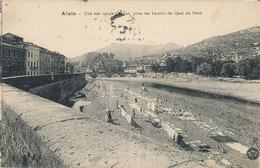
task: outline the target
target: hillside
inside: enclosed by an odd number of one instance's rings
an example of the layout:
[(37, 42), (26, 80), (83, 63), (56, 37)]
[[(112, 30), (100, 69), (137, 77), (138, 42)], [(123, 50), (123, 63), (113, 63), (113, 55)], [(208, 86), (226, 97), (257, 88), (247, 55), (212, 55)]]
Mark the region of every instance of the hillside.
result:
[(91, 69), (92, 67), (92, 66), (96, 65), (96, 64), (104, 59), (102, 54), (97, 52), (90, 52), (85, 54), (82, 56), (77, 58), (80, 58), (79, 63), (79, 65), (83, 67), (88, 67), (88, 65)]
[(215, 59), (226, 60), (233, 60), (237, 61), (242, 59), (244, 58), (248, 58), (253, 57), (260, 54), (260, 26), (256, 27), (254, 27), (242, 30), (224, 35), (212, 37), (204, 40), (200, 42), (188, 46), (182, 49), (180, 49), (176, 51), (171, 51), (177, 55), (183, 57), (211, 57)]
[(68, 62), (77, 62), (85, 66), (93, 64), (94, 61), (95, 63), (95, 59), (100, 59), (97, 57), (101, 57), (102, 53), (112, 53), (115, 55), (114, 58), (123, 61), (124, 59), (127, 60), (130, 58), (135, 58), (147, 55), (162, 55), (166, 52), (170, 51), (174, 51), (176, 49), (180, 48), (179, 46), (173, 43), (168, 43), (164, 45), (147, 45), (127, 44), (120, 44), (114, 43), (112, 44), (104, 47), (94, 52), (88, 52), (81, 56), (74, 57), (68, 59)]
[(173, 43), (169, 43), (164, 45), (145, 45), (127, 44), (118, 44), (114, 43), (110, 45), (105, 47), (98, 50), (96, 51), (99, 52), (104, 52), (113, 53), (115, 54), (115, 58), (121, 60), (132, 58), (135, 58), (147, 55), (152, 55), (156, 54), (161, 55), (165, 52), (170, 51), (172, 51), (179, 48), (179, 46)]
[[(152, 57), (156, 57), (161, 56), (165, 54), (173, 54), (173, 56), (179, 56), (183, 58), (200, 57), (209, 57), (215, 60), (232, 60), (237, 61), (242, 59), (247, 58), (253, 57), (260, 54), (260, 26), (256, 27), (253, 27), (242, 30), (224, 35), (211, 37), (202, 41), (188, 46), (183, 48), (173, 43), (169, 43), (164, 45), (148, 45), (126, 44), (120, 44), (114, 43), (98, 50), (94, 52), (103, 53), (103, 52), (115, 54), (115, 59), (122, 60), (127, 60), (130, 58), (132, 59), (144, 56)], [(91, 56), (87, 59), (93, 59), (94, 55), (86, 53), (82, 56), (75, 57), (69, 59), (69, 62), (81, 62), (85, 60), (86, 56)]]
[(69, 60), (73, 63), (78, 65), (74, 68), (77, 70), (79, 70), (82, 68), (86, 69), (85, 68), (93, 70), (93, 68), (96, 70), (105, 70), (110, 72), (121, 71), (123, 63), (122, 62), (118, 60), (113, 58), (115, 54), (109, 53), (90, 52), (83, 55), (84, 56), (75, 57), (74, 60)]

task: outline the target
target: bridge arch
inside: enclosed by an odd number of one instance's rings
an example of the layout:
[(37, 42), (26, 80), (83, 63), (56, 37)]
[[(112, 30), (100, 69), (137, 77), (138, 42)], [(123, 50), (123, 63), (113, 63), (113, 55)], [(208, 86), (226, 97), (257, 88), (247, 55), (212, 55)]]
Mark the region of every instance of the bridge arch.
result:
[(96, 74), (96, 78), (97, 78), (108, 77), (106, 78), (112, 77), (110, 75), (104, 72), (101, 72)]
[(90, 77), (94, 78), (99, 77), (97, 78), (104, 77), (110, 78), (113, 77), (136, 77), (136, 74), (134, 73), (129, 73), (123, 72), (119, 73), (115, 72), (85, 72), (84, 75), (85, 73), (85, 78), (89, 78)]
[(116, 73), (114, 73), (114, 75), (113, 73), (111, 77), (122, 77), (120, 74)]
[(131, 78), (135, 76), (132, 74), (125, 74), (124, 78), (125, 77), (131, 77)]
[(94, 74), (89, 73), (85, 73), (85, 78), (95, 78), (97, 76), (92, 75)]

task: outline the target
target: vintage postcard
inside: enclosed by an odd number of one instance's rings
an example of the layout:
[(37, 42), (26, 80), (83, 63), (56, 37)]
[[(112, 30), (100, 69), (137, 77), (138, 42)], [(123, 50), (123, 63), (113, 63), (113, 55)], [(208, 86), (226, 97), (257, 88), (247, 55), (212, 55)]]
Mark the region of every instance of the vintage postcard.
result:
[(176, 168), (185, 167), (189, 168), (228, 167), (256, 168), (260, 166), (259, 152), (260, 146), (260, 3), (256, 1), (144, 1), (50, 0), (1, 0), (1, 7), (1, 131), (1, 167), (67, 167), (148, 168), (155, 167)]

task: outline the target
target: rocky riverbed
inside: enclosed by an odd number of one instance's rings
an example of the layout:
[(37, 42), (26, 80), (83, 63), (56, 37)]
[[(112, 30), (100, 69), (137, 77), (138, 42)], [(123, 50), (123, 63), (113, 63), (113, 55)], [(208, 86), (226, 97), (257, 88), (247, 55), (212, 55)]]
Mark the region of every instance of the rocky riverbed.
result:
[[(248, 159), (245, 153), (248, 148), (252, 145), (254, 137), (258, 137), (258, 131), (260, 127), (259, 123), (253, 117), (259, 117), (259, 106), (255, 106), (232, 102), (204, 98), (182, 94), (145, 86), (141, 83), (131, 82), (98, 80), (89, 80), (88, 85), (76, 94), (75, 101), (81, 100), (82, 112), (88, 116), (99, 120), (105, 123), (105, 115), (104, 110), (108, 109), (112, 111), (112, 120), (111, 124), (115, 126), (123, 129), (129, 132), (129, 135), (141, 135), (152, 139), (163, 144), (167, 144), (168, 148), (176, 149), (177, 148), (186, 153), (194, 154), (203, 160), (203, 165), (211, 167), (221, 166), (222, 167), (258, 167), (258, 160), (252, 160)], [(147, 117), (140, 111), (136, 110), (136, 114), (134, 120), (136, 125), (129, 124), (125, 118), (121, 114), (121, 110), (120, 106), (123, 106), (127, 113), (131, 114), (135, 108), (145, 110), (147, 110), (147, 101), (154, 101), (157, 106), (154, 114), (162, 121), (172, 123), (181, 133), (182, 139), (181, 143), (176, 144), (161, 127), (157, 127), (151, 122), (151, 118)], [(80, 110), (78, 105), (75, 110)], [(210, 166), (211, 163), (215, 166)], [(84, 104), (82, 101), (88, 103)]]

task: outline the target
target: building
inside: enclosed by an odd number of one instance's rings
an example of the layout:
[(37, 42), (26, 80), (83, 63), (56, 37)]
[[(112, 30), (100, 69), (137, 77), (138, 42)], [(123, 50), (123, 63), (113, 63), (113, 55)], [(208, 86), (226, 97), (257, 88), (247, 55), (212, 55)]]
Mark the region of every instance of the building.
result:
[(144, 72), (149, 73), (152, 71), (151, 65), (142, 65), (142, 70), (143, 68)]
[(66, 64), (66, 68), (65, 73), (70, 74), (74, 73), (74, 66), (70, 63), (67, 62)]
[(1, 46), (2, 64), (2, 75), (3, 77), (12, 76), (25, 75), (26, 73), (26, 50), (24, 45), (23, 38), (13, 34), (9, 33), (8, 33), (1, 36), (2, 40)]
[(129, 73), (136, 73), (138, 69), (137, 67), (133, 65), (134, 66), (129, 66), (124, 69), (124, 72)]
[(51, 56), (51, 73), (54, 74), (64, 74), (66, 70), (66, 57), (63, 55), (57, 52), (50, 52)]
[(57, 52), (49, 51), (49, 50), (42, 47), (40, 47), (39, 62), (40, 60), (40, 74), (64, 74), (65, 72), (65, 61), (66, 57), (63, 55)]
[(50, 51), (42, 47), (40, 47), (40, 53), (39, 57), (40, 63), (40, 74), (51, 74), (51, 55)]
[(40, 68), (39, 64), (40, 60), (40, 47), (36, 45), (35, 45), (32, 43), (27, 42), (25, 43), (26, 53), (26, 74), (29, 75), (36, 75), (40, 74)]
[(1, 46), (2, 72), (2, 76), (6, 77), (8, 76), (27, 75), (50, 74), (64, 74), (66, 69), (65, 63), (66, 57), (58, 52), (49, 51), (48, 49), (41, 47), (29, 42), (24, 42), (23, 38), (13, 34), (8, 33), (0, 37), (2, 40)]
[(112, 58), (113, 59), (115, 55), (112, 53), (104, 53), (106, 52), (102, 53), (103, 57), (106, 58)]

